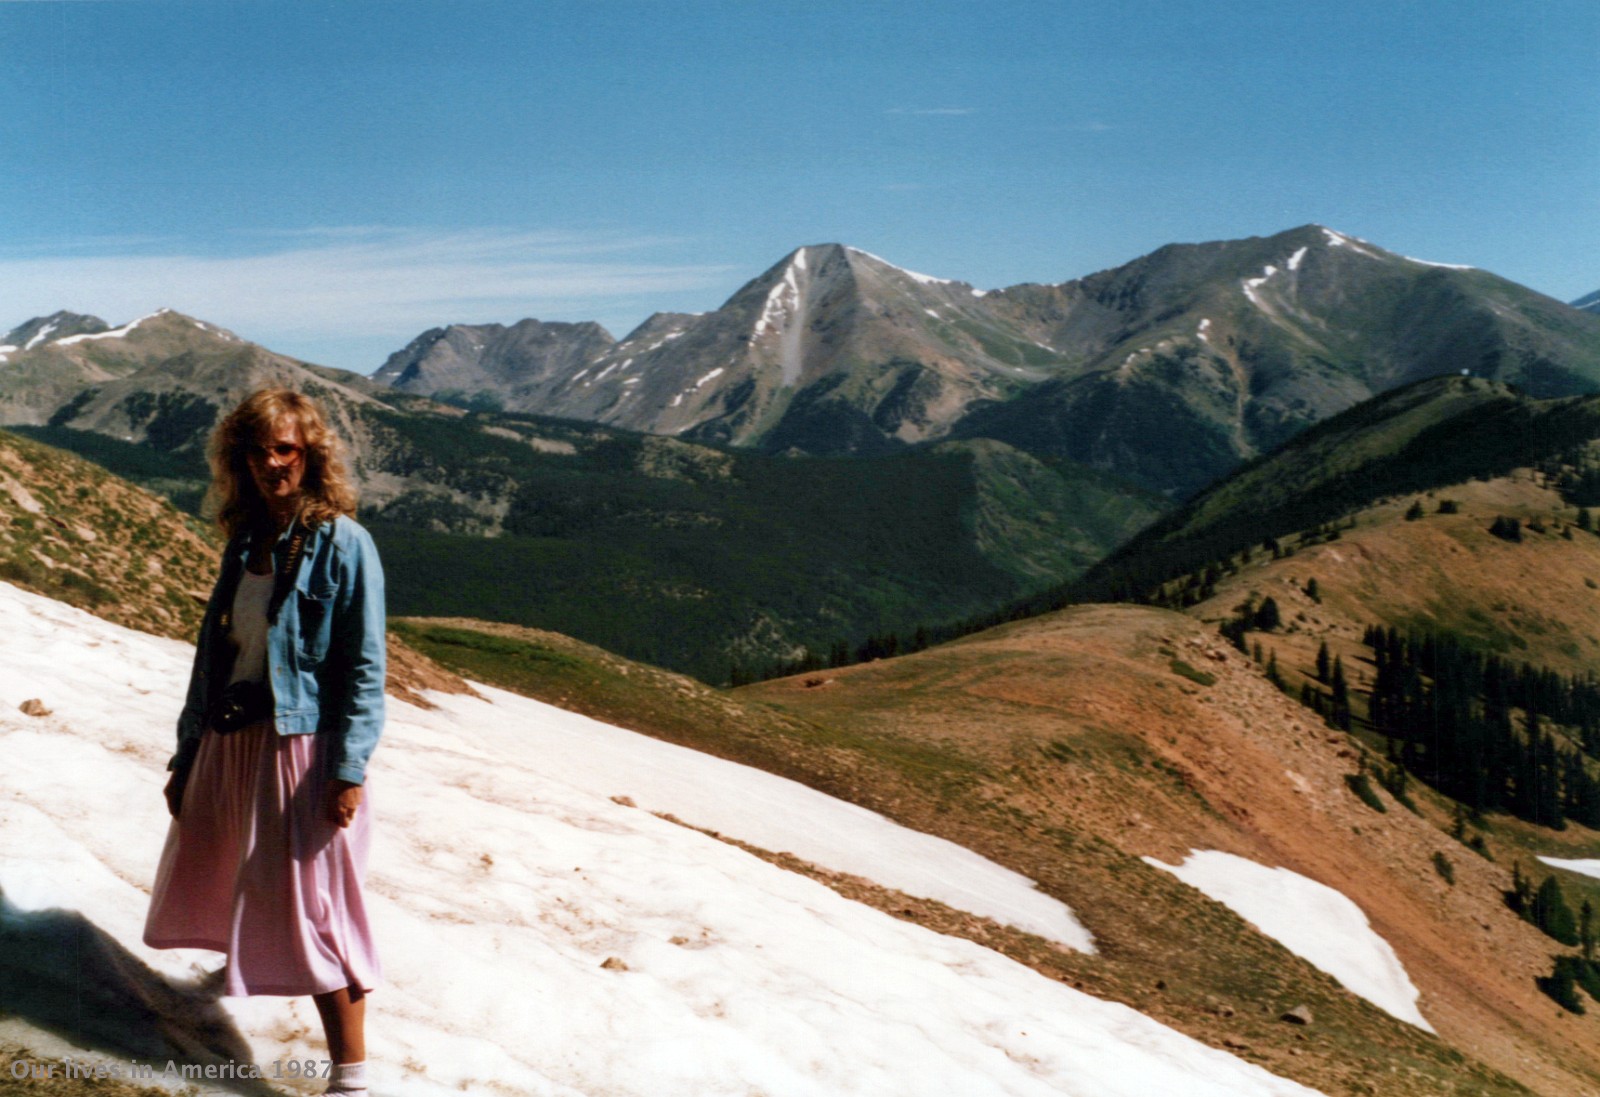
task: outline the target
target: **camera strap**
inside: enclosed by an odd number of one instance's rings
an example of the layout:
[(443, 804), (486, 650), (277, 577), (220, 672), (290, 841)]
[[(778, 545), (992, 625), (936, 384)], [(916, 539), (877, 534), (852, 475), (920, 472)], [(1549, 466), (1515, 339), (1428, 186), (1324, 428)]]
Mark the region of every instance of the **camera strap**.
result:
[(269, 625), (275, 623), (279, 612), (289, 593), (293, 589), (299, 564), (304, 548), (307, 532), (297, 515), (294, 522), (288, 548), (276, 577), (274, 588), (269, 604), (267, 617)]
[[(298, 517), (294, 520), (287, 550), (276, 572), (274, 587), (269, 603), (267, 617), (269, 625), (275, 623), (282, 606), (293, 589), (299, 564), (302, 556), (308, 532)], [(220, 627), (224, 635), (231, 627), (232, 601), (231, 595), (221, 608)], [(236, 554), (230, 549), (230, 559), (236, 559), (238, 554), (248, 557), (254, 534), (238, 549)], [(230, 587), (237, 584), (239, 576), (235, 572)], [(242, 565), (234, 564), (235, 568), (242, 571)]]

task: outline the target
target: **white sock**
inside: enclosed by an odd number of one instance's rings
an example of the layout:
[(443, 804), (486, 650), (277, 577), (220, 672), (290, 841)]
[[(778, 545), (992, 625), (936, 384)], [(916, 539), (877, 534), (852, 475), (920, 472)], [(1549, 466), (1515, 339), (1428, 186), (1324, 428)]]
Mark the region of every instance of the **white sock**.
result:
[(358, 1063), (334, 1064), (329, 1085), (325, 1093), (331, 1095), (343, 1095), (343, 1097), (367, 1097), (366, 1063), (363, 1061)]

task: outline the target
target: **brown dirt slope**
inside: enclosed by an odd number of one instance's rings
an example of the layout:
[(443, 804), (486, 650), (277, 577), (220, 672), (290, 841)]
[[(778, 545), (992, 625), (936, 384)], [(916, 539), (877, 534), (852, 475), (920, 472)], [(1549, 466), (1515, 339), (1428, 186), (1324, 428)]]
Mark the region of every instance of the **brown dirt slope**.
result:
[[(0, 580), (72, 605), (115, 623), (158, 635), (189, 641), (194, 639), (216, 573), (219, 545), (214, 531), (161, 497), (137, 487), (76, 455), (0, 430)], [(391, 635), (389, 644), (391, 694), (425, 704), (419, 690), (467, 691), (463, 681)]]
[(0, 579), (91, 612), (120, 624), (167, 637), (192, 638), (197, 629), (215, 566), (216, 546), (200, 523), (162, 498), (119, 479), (97, 465), (60, 450), (0, 430)]
[[(956, 811), (954, 803), (873, 803), (911, 823), (955, 838), (1030, 875), (1073, 907), (1102, 943), (1108, 987), (1134, 1006), (1224, 1046), (1248, 1043), (1275, 1069), (1330, 1092), (1495, 1092), (1493, 1085), (1454, 1062), (1452, 1050), (1550, 1095), (1600, 1092), (1600, 1055), (1572, 1052), (1565, 1042), (1594, 1024), (1587, 1018), (1568, 1019), (1531, 981), (1549, 968), (1550, 942), (1506, 910), (1499, 895), (1510, 883), (1509, 858), (1492, 865), (1450, 838), (1442, 805), (1419, 817), (1394, 805), (1383, 815), (1363, 805), (1345, 784), (1364, 746), (1329, 729), (1266, 682), (1258, 667), (1190, 617), (1149, 608), (1085, 606), (985, 633), (914, 656), (742, 690), (806, 719), (929, 743), (977, 762), (982, 771), (962, 799), (990, 804), (991, 812)], [(1396, 951), (1422, 994), (1421, 1007), (1448, 1047), (1322, 987), (1317, 976), (1283, 956), (1237, 919), (1197, 916), (1210, 902), (1157, 879), (1140, 880), (1141, 856), (1177, 861), (1192, 849), (1219, 849), (1306, 875), (1350, 896)], [(1232, 1027), (1251, 1013), (1273, 1019), (1293, 1002), (1253, 1000), (1269, 970), (1279, 995), (1318, 995), (1312, 1032), (1290, 1034), (1267, 1024), (1244, 1031)], [(1025, 842), (983, 823), (1009, 815), (1018, 830), (1074, 835), (1073, 843)], [(1452, 886), (1432, 868), (1436, 852), (1456, 868)], [(1206, 1005), (1219, 996), (1230, 1003), (1234, 1017), (1208, 1015)], [(1081, 856), (1090, 835), (1102, 854)]]

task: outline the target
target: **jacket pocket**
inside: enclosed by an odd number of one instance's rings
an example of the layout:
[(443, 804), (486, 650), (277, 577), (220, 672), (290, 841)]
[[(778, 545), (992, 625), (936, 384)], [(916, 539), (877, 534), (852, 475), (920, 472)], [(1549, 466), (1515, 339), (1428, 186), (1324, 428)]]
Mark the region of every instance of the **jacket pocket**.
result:
[(311, 669), (321, 664), (328, 654), (332, 636), (333, 610), (337, 587), (330, 585), (314, 585), (309, 589), (295, 591), (298, 614), (296, 646), (301, 665)]

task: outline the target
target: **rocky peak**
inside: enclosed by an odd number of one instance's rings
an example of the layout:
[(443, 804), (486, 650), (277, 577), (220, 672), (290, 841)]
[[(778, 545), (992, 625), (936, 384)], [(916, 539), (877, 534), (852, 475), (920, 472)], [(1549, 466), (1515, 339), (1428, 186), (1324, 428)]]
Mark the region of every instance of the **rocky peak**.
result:
[(108, 331), (109, 326), (98, 317), (62, 310), (45, 317), (36, 317), (14, 328), (0, 339), (0, 344), (17, 350), (32, 349), (47, 342), (70, 336)]

